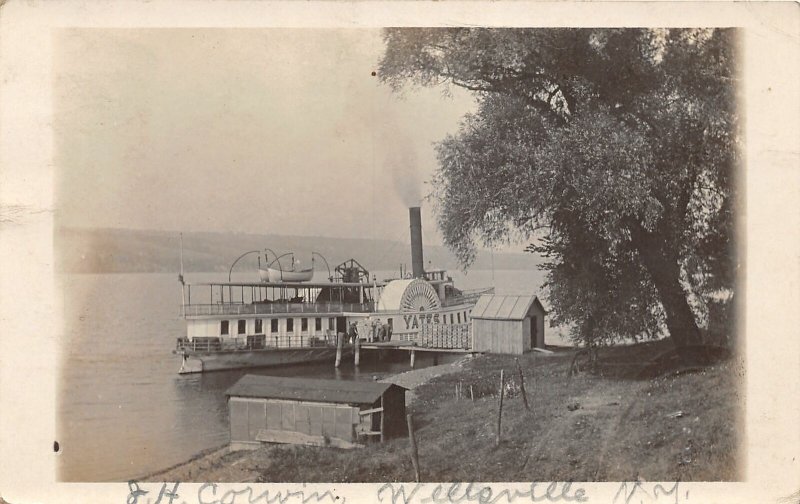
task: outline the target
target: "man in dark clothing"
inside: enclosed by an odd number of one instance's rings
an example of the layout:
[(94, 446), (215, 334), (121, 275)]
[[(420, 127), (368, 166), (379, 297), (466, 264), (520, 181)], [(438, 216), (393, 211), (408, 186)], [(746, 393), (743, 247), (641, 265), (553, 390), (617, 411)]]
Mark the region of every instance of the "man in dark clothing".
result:
[(352, 322), (350, 326), (349, 333), (349, 339), (351, 344), (354, 344), (357, 337), (358, 337), (358, 333), (357, 329), (356, 322)]

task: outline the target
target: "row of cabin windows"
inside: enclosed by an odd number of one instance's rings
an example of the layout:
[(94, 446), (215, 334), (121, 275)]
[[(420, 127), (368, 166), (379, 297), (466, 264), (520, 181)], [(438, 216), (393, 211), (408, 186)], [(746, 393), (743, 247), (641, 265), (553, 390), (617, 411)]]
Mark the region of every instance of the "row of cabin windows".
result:
[[(453, 312), (449, 314), (450, 324), (462, 324), (462, 312), (457, 312), (455, 320)], [(246, 320), (238, 320), (237, 325), (237, 334), (241, 335), (246, 334)], [(230, 335), (229, 325), (229, 321), (223, 320), (221, 322), (220, 335)], [(255, 319), (255, 334), (263, 334), (263, 319)], [(279, 333), (278, 319), (270, 319), (270, 333)], [(286, 318), (286, 332), (294, 332), (294, 318)], [(308, 318), (301, 318), (301, 332), (308, 332)], [(318, 317), (315, 320), (315, 331), (322, 331), (322, 319)], [(328, 328), (334, 330), (334, 319), (330, 317)], [(463, 322), (467, 324), (468, 318), (468, 313), (466, 310), (463, 314)], [(442, 322), (447, 323), (447, 316), (445, 315)], [(389, 318), (389, 325), (393, 321)]]
[[(220, 326), (220, 335), (230, 335), (229, 321), (223, 319)], [(241, 335), (246, 334), (246, 320), (238, 320), (237, 325), (237, 334)], [(270, 319), (270, 333), (279, 333), (278, 319)], [(255, 334), (259, 334), (263, 333), (263, 319), (255, 319)], [(294, 318), (286, 318), (286, 332), (294, 332)], [(304, 332), (308, 331), (308, 318), (301, 318), (301, 331)], [(317, 317), (315, 320), (315, 331), (322, 331), (322, 318)], [(334, 319), (329, 319), (329, 329), (334, 329)]]

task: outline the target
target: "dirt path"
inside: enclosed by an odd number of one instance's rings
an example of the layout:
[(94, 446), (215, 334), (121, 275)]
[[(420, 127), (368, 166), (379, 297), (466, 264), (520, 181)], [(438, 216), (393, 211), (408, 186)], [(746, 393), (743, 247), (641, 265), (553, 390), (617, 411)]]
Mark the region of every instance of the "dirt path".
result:
[(465, 357), (464, 359), (451, 363), (412, 370), (384, 378), (379, 381), (391, 383), (407, 388), (409, 390), (406, 395), (406, 405), (410, 404), (415, 398), (414, 389), (436, 377), (455, 372), (460, 371), (469, 358)]
[(607, 455), (609, 446), (617, 444), (624, 430), (625, 419), (646, 383), (627, 383), (623, 386), (605, 382), (594, 381), (590, 384), (577, 384), (573, 393), (566, 387), (562, 395), (565, 399), (555, 414), (544, 422), (545, 429), (542, 433), (538, 442), (533, 445), (527, 458), (520, 470), (520, 475), (528, 473), (536, 466), (546, 465), (559, 468), (553, 477), (567, 470), (578, 479), (591, 480), (604, 480), (607, 472)]

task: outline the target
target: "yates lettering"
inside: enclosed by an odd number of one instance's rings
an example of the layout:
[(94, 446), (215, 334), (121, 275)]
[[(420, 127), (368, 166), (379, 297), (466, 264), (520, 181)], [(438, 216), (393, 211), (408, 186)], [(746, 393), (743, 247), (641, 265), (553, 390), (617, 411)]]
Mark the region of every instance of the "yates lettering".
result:
[(417, 329), (421, 323), (440, 323), (440, 318), (439, 313), (419, 313), (417, 314), (407, 314), (403, 316), (406, 330)]

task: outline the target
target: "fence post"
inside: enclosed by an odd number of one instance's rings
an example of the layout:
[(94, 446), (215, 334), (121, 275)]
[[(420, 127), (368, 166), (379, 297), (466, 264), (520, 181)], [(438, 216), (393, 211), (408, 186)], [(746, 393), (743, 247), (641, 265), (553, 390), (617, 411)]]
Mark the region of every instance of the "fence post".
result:
[(384, 395), (381, 395), (381, 401), (380, 405), (381, 409), (380, 415), (380, 437), (381, 443), (385, 442), (386, 435), (385, 432), (385, 415), (386, 411), (385, 406)]
[(524, 405), (526, 410), (530, 411), (527, 395), (525, 388), (524, 379), (524, 375), (518, 358), (515, 358), (518, 374), (520, 381), (520, 386)]
[(501, 424), (503, 404), (504, 392), (504, 370), (501, 369), (500, 378), (500, 386), (499, 405), (497, 423), (496, 446), (499, 446), (501, 439)]
[(532, 398), (532, 405), (533, 403), (534, 407), (531, 412), (535, 412), (535, 390), (536, 392), (535, 383), (535, 375), (536, 363), (534, 358), (533, 365), (531, 370)]
[(408, 413), (407, 418), (407, 423), (409, 434), (411, 450), (412, 463), (415, 473), (415, 480), (418, 484), (421, 478), (420, 475), (420, 470), (418, 457), (418, 453), (413, 424), (412, 415)]

